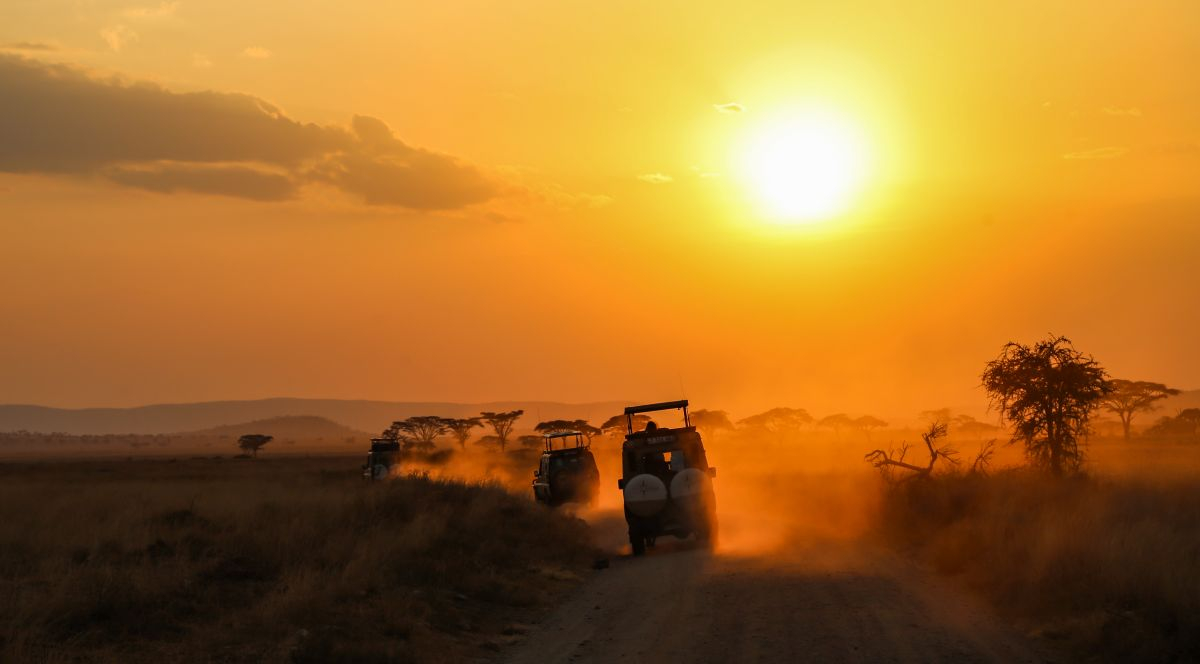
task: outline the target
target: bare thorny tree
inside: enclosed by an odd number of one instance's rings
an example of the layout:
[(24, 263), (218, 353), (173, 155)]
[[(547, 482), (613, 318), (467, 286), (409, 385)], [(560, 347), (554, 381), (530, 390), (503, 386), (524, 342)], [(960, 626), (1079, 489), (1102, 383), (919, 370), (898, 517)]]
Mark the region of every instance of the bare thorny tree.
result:
[[(920, 434), (929, 456), (928, 463), (923, 466), (907, 462), (907, 456), (912, 447), (909, 443), (902, 443), (899, 449), (892, 448), (888, 450), (877, 449), (865, 455), (865, 459), (878, 469), (886, 481), (893, 483), (928, 477), (932, 474), (939, 461), (956, 467), (960, 464), (959, 451), (951, 445), (940, 442), (948, 435), (948, 424), (942, 420), (932, 422), (927, 432)], [(986, 474), (994, 451), (994, 441), (988, 441), (981, 448), (971, 466), (971, 473)]]

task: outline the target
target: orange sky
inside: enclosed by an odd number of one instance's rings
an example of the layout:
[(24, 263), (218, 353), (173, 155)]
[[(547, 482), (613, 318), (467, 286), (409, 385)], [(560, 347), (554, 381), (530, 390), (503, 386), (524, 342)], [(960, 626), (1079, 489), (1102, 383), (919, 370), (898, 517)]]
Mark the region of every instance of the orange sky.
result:
[[(79, 406), (280, 396), (424, 400), (689, 398), (743, 415), (763, 405), (902, 414), (947, 404), (982, 405), (977, 374), (1004, 342), (1065, 333), (1119, 376), (1200, 388), (1196, 339), (1200, 190), (1200, 9), (1192, 2), (1100, 3), (844, 3), (818, 10), (793, 3), (562, 3), (161, 2), (147, 3), (17, 1), (0, 5), (0, 402)], [(780, 226), (768, 218), (738, 157), (745, 142), (798, 108), (817, 105), (858, 130), (871, 156), (871, 171), (845, 212), (812, 225)]]

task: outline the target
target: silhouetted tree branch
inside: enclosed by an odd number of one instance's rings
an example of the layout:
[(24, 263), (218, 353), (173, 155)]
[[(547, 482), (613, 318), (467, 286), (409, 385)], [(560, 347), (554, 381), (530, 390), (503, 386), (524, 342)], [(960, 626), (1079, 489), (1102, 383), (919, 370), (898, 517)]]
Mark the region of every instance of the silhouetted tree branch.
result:
[(937, 445), (938, 441), (947, 435), (948, 428), (946, 422), (934, 422), (927, 431), (921, 435), (929, 454), (929, 462), (925, 467), (906, 462), (905, 458), (910, 447), (907, 443), (903, 444), (899, 451), (877, 449), (865, 455), (864, 459), (878, 469), (887, 481), (896, 481), (893, 470), (897, 468), (907, 470), (913, 473), (901, 479), (907, 480), (920, 477), (927, 477), (932, 473), (939, 459), (954, 465), (958, 464), (958, 450), (948, 445)]

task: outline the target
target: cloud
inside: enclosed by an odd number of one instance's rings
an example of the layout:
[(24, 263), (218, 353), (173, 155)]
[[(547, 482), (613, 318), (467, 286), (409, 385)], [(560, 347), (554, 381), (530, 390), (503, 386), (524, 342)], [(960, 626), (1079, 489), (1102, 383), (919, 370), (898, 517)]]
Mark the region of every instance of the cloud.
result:
[(1136, 107), (1131, 107), (1127, 108), (1107, 106), (1101, 109), (1104, 114), (1112, 116), (1141, 117), (1142, 111)]
[(192, 57), (192, 65), (197, 68), (208, 68), (213, 66), (212, 60), (205, 55), (198, 53), (194, 53)]
[(137, 33), (131, 29), (124, 25), (116, 25), (101, 30), (100, 35), (103, 39), (114, 52), (119, 52), (129, 43), (137, 39)]
[(474, 168), (459, 163), (443, 155), (408, 146), (394, 136), (386, 124), (376, 118), (357, 116), (353, 120), (353, 128), (358, 141), (358, 149), (338, 154), (313, 172), (316, 177), (323, 179), (346, 191), (360, 195), (369, 204), (396, 205), (416, 209), (447, 209), (484, 201), (494, 196), (493, 186)]
[(1065, 159), (1077, 160), (1094, 159), (1109, 159), (1119, 157), (1123, 155), (1127, 152), (1126, 148), (1110, 146), (1068, 153), (1061, 155)]
[(178, 163), (167, 163), (144, 166), (132, 167), (117, 166), (105, 170), (103, 174), (115, 182), (125, 185), (163, 193), (182, 191), (232, 196), (261, 201), (277, 201), (295, 197), (297, 192), (296, 182), (290, 175), (265, 171), (245, 166), (233, 166)]
[(644, 182), (655, 184), (661, 184), (673, 182), (674, 178), (669, 175), (658, 172), (644, 174), (638, 176), (638, 179)]
[(269, 50), (265, 48), (256, 46), (246, 47), (242, 52), (244, 56), (255, 59), (266, 59), (272, 57), (273, 53)]
[(22, 41), (24, 42), (16, 42), (0, 45), (0, 51), (33, 52), (50, 52), (59, 50), (56, 46), (43, 43)]
[(721, 113), (742, 113), (745, 109), (741, 104), (734, 102), (729, 103), (719, 104), (714, 104), (712, 108)]
[(163, 192), (181, 191), (232, 196), (257, 200), (277, 200), (297, 195), (300, 188), (311, 183), (332, 186), (371, 204), (398, 206), (421, 210), (457, 208), (492, 199), (500, 193), (496, 184), (474, 167), (446, 155), (410, 146), (395, 137), (382, 120), (361, 116), (354, 118), (353, 129), (296, 122), (271, 104), (250, 95), (212, 92), (176, 93), (154, 85), (93, 78), (78, 69), (0, 54), (0, 131), (0, 172), (100, 176), (122, 185)]

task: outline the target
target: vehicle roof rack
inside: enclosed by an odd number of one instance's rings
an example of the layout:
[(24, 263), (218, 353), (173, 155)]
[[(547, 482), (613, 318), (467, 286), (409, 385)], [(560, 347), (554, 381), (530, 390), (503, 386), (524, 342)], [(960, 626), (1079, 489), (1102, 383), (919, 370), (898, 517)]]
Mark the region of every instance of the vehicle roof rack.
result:
[(637, 406), (630, 406), (625, 408), (624, 413), (627, 415), (664, 410), (681, 409), (679, 408), (687, 409), (689, 404), (688, 400), (684, 400), (656, 403)]

